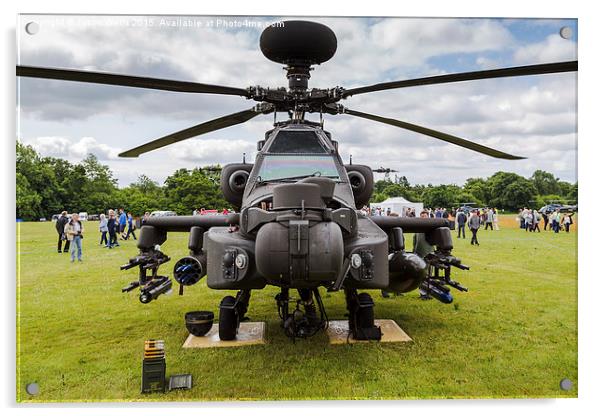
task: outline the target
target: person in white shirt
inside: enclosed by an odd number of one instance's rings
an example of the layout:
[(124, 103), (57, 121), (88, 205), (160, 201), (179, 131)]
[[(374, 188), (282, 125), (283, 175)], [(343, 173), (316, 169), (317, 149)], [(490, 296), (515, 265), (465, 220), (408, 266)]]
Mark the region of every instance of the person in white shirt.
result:
[(572, 217), (574, 214), (572, 213), (568, 214), (568, 213), (563, 216), (562, 221), (563, 226), (566, 232), (568, 233), (570, 229), (570, 226), (573, 222)]

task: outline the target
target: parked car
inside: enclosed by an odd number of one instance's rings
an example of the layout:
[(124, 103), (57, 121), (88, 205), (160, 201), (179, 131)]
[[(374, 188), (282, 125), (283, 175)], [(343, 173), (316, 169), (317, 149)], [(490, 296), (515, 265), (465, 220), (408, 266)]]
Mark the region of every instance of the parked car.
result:
[(540, 208), (539, 212), (549, 214), (557, 210), (558, 209), (560, 213), (572, 212), (576, 212), (577, 210), (577, 205), (571, 205), (553, 204), (549, 204)]
[(177, 213), (176, 213), (172, 211), (153, 211), (152, 213), (151, 211), (150, 217), (154, 217), (171, 216), (177, 216)]
[(100, 215), (98, 214), (89, 214), (87, 220), (90, 221), (99, 221), (100, 219)]
[(80, 221), (86, 221), (88, 220), (88, 216), (87, 212), (81, 212), (80, 211), (79, 216)]

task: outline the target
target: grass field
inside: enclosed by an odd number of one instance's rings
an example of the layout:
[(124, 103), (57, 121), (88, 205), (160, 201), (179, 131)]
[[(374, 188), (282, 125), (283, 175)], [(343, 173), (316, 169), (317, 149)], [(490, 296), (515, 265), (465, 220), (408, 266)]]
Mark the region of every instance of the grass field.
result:
[[(18, 256), (17, 400), (24, 402), (70, 401), (231, 400), (374, 399), (502, 397), (577, 397), (577, 234), (525, 233), (509, 216), (503, 219), (501, 232), (481, 231), (479, 248), (457, 238), (454, 253), (472, 268), (454, 276), (471, 290), (456, 296), (454, 305), (419, 300), (416, 292), (383, 300), (375, 290), (376, 317), (394, 319), (415, 341), (402, 344), (359, 344), (330, 346), (324, 334), (293, 343), (281, 333), (274, 303), (275, 287), (253, 293), (249, 313), (250, 319), (267, 321), (269, 344), (239, 348), (185, 350), (180, 347), (188, 335), (184, 325), (184, 312), (201, 309), (217, 311), (220, 298), (233, 292), (212, 291), (202, 282), (185, 290), (184, 296), (163, 296), (146, 306), (139, 303), (136, 293), (122, 294), (120, 289), (136, 277), (136, 271), (120, 272), (118, 267), (137, 251), (133, 241), (124, 242), (121, 247), (111, 250), (98, 247), (96, 222), (87, 223), (83, 264), (70, 264), (68, 254), (56, 254), (56, 234), (53, 223), (22, 223), (18, 225)], [(140, 392), (141, 365), (144, 339), (165, 339), (168, 375), (192, 373), (194, 386), (192, 390), (143, 396)], [(162, 249), (174, 259), (164, 267), (169, 272), (175, 260), (186, 254), (187, 234), (173, 234)], [(344, 318), (344, 295), (322, 293), (330, 318)], [(24, 392), (26, 383), (37, 382), (41, 392), (33, 397)], [(571, 391), (560, 390), (559, 381), (567, 377), (575, 384)]]

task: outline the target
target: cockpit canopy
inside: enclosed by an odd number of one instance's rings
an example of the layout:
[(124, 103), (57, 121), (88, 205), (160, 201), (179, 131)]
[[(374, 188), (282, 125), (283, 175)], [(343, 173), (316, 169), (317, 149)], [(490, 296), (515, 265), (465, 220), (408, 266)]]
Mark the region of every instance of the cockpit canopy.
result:
[(301, 130), (296, 130), (284, 129), (279, 131), (271, 143), (266, 153), (275, 154), (297, 154), (301, 153), (306, 154), (326, 154), (330, 153), (326, 146), (318, 136), (314, 130), (305, 129)]

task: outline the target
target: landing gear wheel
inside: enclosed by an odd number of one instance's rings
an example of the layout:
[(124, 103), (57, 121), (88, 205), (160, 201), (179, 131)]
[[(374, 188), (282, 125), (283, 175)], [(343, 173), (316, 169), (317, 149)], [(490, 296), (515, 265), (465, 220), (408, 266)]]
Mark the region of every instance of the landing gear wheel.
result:
[(374, 306), (373, 308), (374, 303), (371, 297), (368, 293), (358, 293), (359, 308), (357, 312), (356, 318), (357, 326), (360, 328), (370, 328), (374, 327)]
[(239, 324), (239, 320), (238, 313), (235, 307), (236, 299), (232, 296), (225, 296), (220, 303), (219, 324), (219, 334), (220, 340), (227, 341), (235, 339)]
[(382, 336), (381, 328), (374, 325), (374, 303), (370, 295), (366, 293), (357, 294), (355, 290), (346, 291), (347, 306), (349, 313), (349, 329), (354, 339), (359, 340), (380, 340)]

